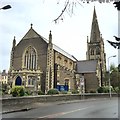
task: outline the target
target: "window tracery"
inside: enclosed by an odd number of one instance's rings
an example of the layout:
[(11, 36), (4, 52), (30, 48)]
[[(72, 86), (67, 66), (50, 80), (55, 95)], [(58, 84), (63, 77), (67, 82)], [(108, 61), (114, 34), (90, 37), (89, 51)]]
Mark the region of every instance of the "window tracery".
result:
[(25, 52), (23, 60), (24, 60), (24, 68), (30, 69), (34, 70), (37, 69), (37, 53), (35, 49), (33, 47), (29, 46)]

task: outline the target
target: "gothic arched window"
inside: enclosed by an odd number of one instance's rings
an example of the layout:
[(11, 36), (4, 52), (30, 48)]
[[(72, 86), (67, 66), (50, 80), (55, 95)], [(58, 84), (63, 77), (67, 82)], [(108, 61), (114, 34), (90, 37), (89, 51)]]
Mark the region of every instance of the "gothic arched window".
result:
[(96, 55), (100, 55), (100, 48), (98, 46), (96, 49)]
[(36, 68), (37, 70), (37, 55), (36, 51), (33, 47), (29, 46), (26, 50), (24, 56), (23, 61), (24, 59), (24, 66), (23, 64), (24, 68), (35, 70)]
[(91, 49), (90, 53), (91, 51), (91, 55), (94, 55), (94, 49)]

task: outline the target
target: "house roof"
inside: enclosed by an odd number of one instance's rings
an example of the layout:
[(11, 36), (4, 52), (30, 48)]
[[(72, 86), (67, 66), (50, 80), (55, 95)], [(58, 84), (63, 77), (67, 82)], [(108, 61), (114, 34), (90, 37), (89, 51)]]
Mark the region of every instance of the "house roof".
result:
[(77, 61), (77, 73), (89, 73), (96, 72), (97, 66), (97, 60), (84, 60), (82, 61)]

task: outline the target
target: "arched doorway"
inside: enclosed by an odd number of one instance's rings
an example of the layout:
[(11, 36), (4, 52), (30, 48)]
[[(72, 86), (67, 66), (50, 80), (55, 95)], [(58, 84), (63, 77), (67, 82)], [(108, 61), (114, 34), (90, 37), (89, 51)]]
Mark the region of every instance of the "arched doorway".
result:
[(22, 80), (20, 76), (18, 76), (15, 81), (15, 85), (17, 86), (21, 86), (22, 84)]

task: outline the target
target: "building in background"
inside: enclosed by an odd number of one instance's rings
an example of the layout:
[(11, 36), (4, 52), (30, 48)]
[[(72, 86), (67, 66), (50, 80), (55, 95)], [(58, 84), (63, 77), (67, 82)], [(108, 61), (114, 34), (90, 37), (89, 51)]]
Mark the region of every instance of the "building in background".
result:
[(8, 82), (8, 72), (7, 74), (6, 70), (3, 70), (0, 74), (0, 83), (3, 84), (7, 84)]
[(88, 37), (87, 38), (87, 46), (86, 59), (89, 60), (97, 60), (97, 61), (99, 68), (100, 73), (99, 80), (100, 80), (99, 84), (100, 86), (104, 85), (104, 77), (105, 77), (104, 75), (106, 71), (106, 56), (104, 48), (104, 41), (102, 37), (102, 34), (100, 33), (97, 17), (95, 8), (94, 6), (93, 18), (92, 23), (91, 30), (90, 41)]
[[(96, 92), (96, 91), (98, 87), (99, 85), (100, 87), (100, 72), (99, 68), (100, 70), (97, 60), (85, 60), (81, 61), (77, 61), (76, 79), (78, 87), (78, 90), (79, 88), (81, 92), (83, 90), (82, 94), (84, 92)], [(81, 80), (82, 78), (82, 82)]]

